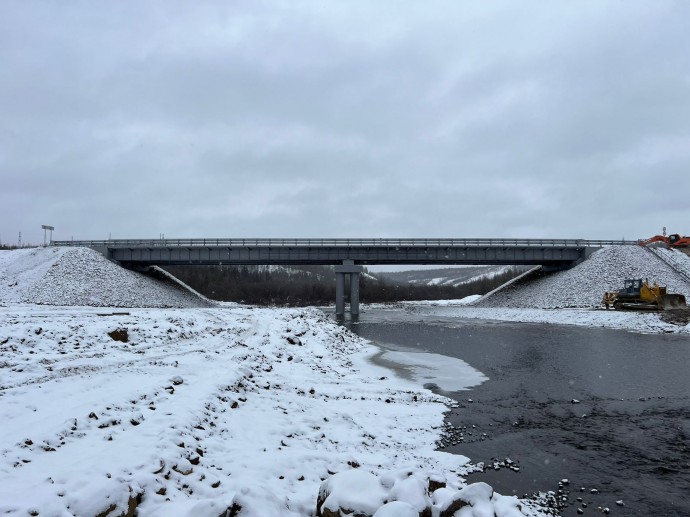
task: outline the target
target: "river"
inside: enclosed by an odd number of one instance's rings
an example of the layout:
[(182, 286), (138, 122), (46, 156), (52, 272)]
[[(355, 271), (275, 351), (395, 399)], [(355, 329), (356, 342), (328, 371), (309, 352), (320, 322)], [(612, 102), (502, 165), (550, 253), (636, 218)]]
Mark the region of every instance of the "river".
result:
[(417, 307), (366, 310), (357, 321), (343, 323), (355, 333), (387, 349), (439, 354), (460, 359), (489, 378), (485, 382), (463, 391), (437, 391), (459, 402), (449, 413), (446, 421), (453, 426), (444, 440), (443, 450), (468, 456), (474, 463), (485, 462), (486, 470), (468, 477), (468, 482), (485, 480), (501, 494), (522, 496), (552, 490), (561, 500), (560, 515), (599, 515), (607, 507), (612, 515), (639, 516), (690, 516), (690, 338), (682, 335), (648, 335), (615, 330), (559, 325), (510, 323), (481, 320), (465, 320), (452, 317), (452, 310)]

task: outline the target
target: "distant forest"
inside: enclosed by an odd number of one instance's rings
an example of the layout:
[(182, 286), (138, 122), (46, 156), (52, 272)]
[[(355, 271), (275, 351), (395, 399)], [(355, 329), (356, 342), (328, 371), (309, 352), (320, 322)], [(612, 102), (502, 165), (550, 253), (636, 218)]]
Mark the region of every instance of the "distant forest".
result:
[[(209, 298), (221, 301), (231, 301), (259, 305), (280, 305), (295, 306), (332, 304), (335, 297), (335, 275), (332, 267), (318, 266), (273, 267), (269, 266), (167, 266), (163, 268)], [(384, 277), (373, 277), (368, 274), (360, 274), (360, 301), (366, 303), (425, 300), (459, 299), (467, 296), (486, 293), (524, 272), (524, 267), (511, 267), (491, 278), (483, 278), (454, 287), (450, 285), (424, 285), (392, 282)], [(349, 286), (345, 292), (349, 296)]]

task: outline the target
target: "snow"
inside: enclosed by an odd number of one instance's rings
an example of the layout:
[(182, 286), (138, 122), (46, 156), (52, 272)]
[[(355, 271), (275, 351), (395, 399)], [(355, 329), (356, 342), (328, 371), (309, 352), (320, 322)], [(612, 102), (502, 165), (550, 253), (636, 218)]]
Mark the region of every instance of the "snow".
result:
[(384, 505), (377, 510), (373, 517), (419, 517), (419, 512), (412, 506), (407, 503), (399, 501), (393, 501)]
[[(419, 464), (442, 471), (457, 482), (467, 458), (433, 451), (442, 424), (446, 400), (401, 379), (378, 380), (389, 372), (367, 361), (377, 350), (326, 319), (320, 312), (242, 308), (182, 310), (178, 309), (129, 309), (129, 314), (106, 316), (92, 308), (15, 306), (0, 309), (1, 348), (0, 417), (3, 422), (0, 471), (0, 511), (24, 513), (39, 507), (45, 515), (69, 511), (90, 516), (111, 506), (125, 506), (133, 490), (142, 491), (141, 514), (172, 515), (176, 508), (193, 508), (192, 502), (215, 501), (208, 509), (231, 502), (230, 492), (240, 492), (251, 507), (262, 507), (267, 494), (274, 494), (283, 515), (308, 515), (314, 508), (318, 485), (330, 472), (348, 471), (354, 462), (373, 472)], [(117, 328), (128, 330), (129, 343), (113, 341), (107, 333)], [(299, 336), (298, 344), (289, 344), (290, 336)], [(165, 497), (155, 494), (165, 488)]]
[(379, 477), (367, 472), (356, 469), (349, 471), (335, 474), (321, 484), (317, 506), (317, 515), (370, 515), (382, 517), (393, 516), (397, 517), (427, 515), (449, 515), (473, 517), (523, 517), (527, 515), (533, 515), (533, 511), (519, 501), (516, 496), (506, 497), (495, 493), (491, 486), (483, 482), (475, 483), (459, 488), (438, 488), (433, 494), (429, 494), (429, 477), (422, 472), (413, 470), (401, 470)]
[(466, 284), (473, 283), (483, 280), (490, 280), (504, 274), (510, 270), (514, 266), (503, 266), (501, 267), (494, 267), (489, 271), (485, 273), (473, 276), (471, 278), (458, 282), (454, 282), (451, 284), (455, 287)]
[(368, 472), (354, 469), (332, 475), (320, 486), (320, 493), (326, 495), (324, 502), (320, 506), (320, 511), (329, 510), (333, 512), (343, 509), (350, 510), (346, 513), (363, 513), (372, 515), (384, 504), (387, 493), (377, 476)]
[(460, 359), (437, 354), (396, 351), (391, 350), (383, 352), (382, 357), (391, 362), (406, 366), (411, 373), (413, 379), (421, 384), (433, 384), (442, 390), (451, 392), (465, 390), (479, 385), (488, 380), (485, 375)]
[[(390, 377), (389, 371), (370, 362), (377, 349), (329, 320), (319, 310), (264, 309), (241, 307), (194, 309), (130, 309), (125, 313), (94, 308), (14, 305), (0, 309), (0, 417), (4, 427), (0, 443), (0, 512), (21, 515), (36, 509), (42, 515), (94, 515), (114, 506), (120, 511), (138, 498), (139, 515), (215, 516), (236, 503), (246, 509), (243, 515), (312, 516), (320, 483), (332, 473), (363, 472), (384, 477), (403, 468), (439, 472), (453, 489), (462, 489), (468, 458), (435, 451), (449, 400), (421, 388), (412, 381)], [(416, 507), (421, 499), (409, 496), (418, 481), (394, 479), (383, 491)], [(107, 333), (126, 329), (129, 342), (115, 341)]]
[(408, 306), (407, 310), (421, 315), (428, 311), (433, 311), (434, 317), (444, 317), (515, 322), (554, 324), (604, 328), (624, 330), (634, 332), (657, 334), (663, 333), (690, 334), (690, 325), (676, 325), (660, 320), (659, 313), (638, 311), (619, 311), (600, 309), (562, 309), (558, 310), (548, 309), (515, 308), (465, 307), (436, 307), (432, 309), (427, 305), (422, 304), (418, 306)]
[(601, 306), (603, 292), (622, 288), (625, 278), (641, 278), (667, 286), (669, 293), (678, 293), (690, 298), (690, 284), (675, 270), (656, 256), (653, 251), (634, 245), (632, 246), (610, 246), (597, 251), (587, 260), (573, 268), (524, 282), (517, 282), (474, 304), (481, 307), (525, 308), (555, 309), (560, 308), (589, 308)]
[(451, 299), (447, 300), (439, 300), (417, 301), (401, 302), (402, 304), (415, 305), (422, 305), (443, 307), (444, 306), (457, 306), (468, 305), (474, 303), (482, 297), (481, 295), (470, 295), (463, 298), (455, 300)]
[[(0, 513), (11, 515), (72, 516), (121, 515), (135, 506), (139, 516), (214, 517), (241, 506), (243, 517), (313, 516), (322, 482), (331, 483), (330, 504), (349, 504), (358, 497), (385, 516), (408, 508), (431, 507), (437, 499), (428, 493), (428, 478), (444, 482), (447, 498), (464, 488), (463, 476), (473, 468), (466, 457), (435, 451), (450, 400), (424, 389), (415, 381), (395, 377), (371, 360), (380, 350), (326, 318), (321, 311), (241, 307), (230, 304), (198, 308), (178, 308), (200, 303), (197, 297), (117, 267), (88, 249), (47, 248), (0, 253), (1, 290), (0, 338)], [(395, 357), (448, 388), (437, 357)], [(466, 365), (456, 364), (466, 387), (485, 379)], [(490, 501), (498, 516), (504, 503), (497, 499)], [(169, 308), (143, 308), (124, 305), (130, 302)], [(523, 515), (541, 515), (526, 506)]]

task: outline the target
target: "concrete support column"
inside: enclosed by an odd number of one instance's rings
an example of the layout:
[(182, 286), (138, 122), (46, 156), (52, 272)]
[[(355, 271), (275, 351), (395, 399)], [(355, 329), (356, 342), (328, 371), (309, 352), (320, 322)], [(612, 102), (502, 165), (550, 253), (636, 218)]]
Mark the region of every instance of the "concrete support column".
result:
[(363, 267), (354, 265), (354, 260), (344, 260), (342, 265), (335, 266), (336, 280), (336, 316), (344, 317), (344, 311), (345, 301), (344, 297), (345, 289), (345, 274), (350, 275), (350, 311), (352, 315), (359, 315), (359, 274), (363, 271)]
[(337, 272), (336, 270), (336, 316), (343, 316), (345, 311), (345, 273)]
[(359, 315), (359, 273), (354, 272), (350, 274), (350, 309), (351, 315)]

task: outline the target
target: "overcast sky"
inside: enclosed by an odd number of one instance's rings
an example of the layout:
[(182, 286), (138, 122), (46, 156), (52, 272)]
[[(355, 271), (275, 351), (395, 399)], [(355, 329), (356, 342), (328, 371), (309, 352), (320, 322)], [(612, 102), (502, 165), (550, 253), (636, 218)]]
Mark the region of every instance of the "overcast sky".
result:
[(690, 235), (690, 1), (421, 2), (383, 1), (182, 2), (0, 1), (0, 241), (43, 242), (42, 223), (56, 226), (55, 239), (194, 237), (520, 237), (641, 238), (668, 230)]

